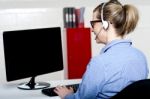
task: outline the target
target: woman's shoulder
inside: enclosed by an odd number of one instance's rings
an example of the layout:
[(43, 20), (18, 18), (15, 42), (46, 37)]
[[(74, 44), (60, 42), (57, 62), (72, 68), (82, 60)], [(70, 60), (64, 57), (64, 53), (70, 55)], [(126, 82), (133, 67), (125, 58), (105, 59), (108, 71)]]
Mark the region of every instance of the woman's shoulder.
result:
[(107, 64), (107, 62), (108, 64), (110, 60), (108, 58), (107, 60), (107, 55), (101, 54), (98, 55), (93, 57), (92, 57), (89, 63), (91, 65), (95, 66), (96, 68), (100, 68), (104, 67), (105, 68)]

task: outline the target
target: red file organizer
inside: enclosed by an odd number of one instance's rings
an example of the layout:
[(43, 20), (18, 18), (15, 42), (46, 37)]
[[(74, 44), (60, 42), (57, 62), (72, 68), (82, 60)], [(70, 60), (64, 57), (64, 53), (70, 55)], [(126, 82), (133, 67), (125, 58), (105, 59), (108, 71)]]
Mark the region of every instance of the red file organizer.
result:
[(91, 57), (91, 33), (90, 28), (68, 28), (66, 29), (67, 35), (66, 33), (67, 37), (67, 49), (68, 65), (68, 77), (69, 79), (82, 78), (82, 76), (84, 73), (86, 69), (86, 67)]

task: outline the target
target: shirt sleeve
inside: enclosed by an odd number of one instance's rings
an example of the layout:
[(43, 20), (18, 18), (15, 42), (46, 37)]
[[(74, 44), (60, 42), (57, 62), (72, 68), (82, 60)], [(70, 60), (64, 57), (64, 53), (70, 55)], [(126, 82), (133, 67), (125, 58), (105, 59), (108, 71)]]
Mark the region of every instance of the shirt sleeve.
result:
[(97, 95), (97, 94), (101, 88), (100, 86), (102, 86), (104, 81), (104, 65), (103, 65), (101, 60), (97, 58), (93, 58), (93, 60), (92, 58), (88, 65), (85, 73), (82, 79), (82, 81), (79, 87), (79, 88), (76, 93), (69, 95), (66, 96), (65, 99), (95, 99)]

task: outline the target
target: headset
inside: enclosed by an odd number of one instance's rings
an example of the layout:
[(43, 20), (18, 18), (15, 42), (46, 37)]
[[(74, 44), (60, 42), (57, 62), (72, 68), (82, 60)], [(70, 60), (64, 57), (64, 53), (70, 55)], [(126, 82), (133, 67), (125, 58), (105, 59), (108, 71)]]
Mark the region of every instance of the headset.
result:
[(103, 10), (106, 4), (107, 3), (103, 3), (101, 11), (101, 15), (102, 25), (105, 30), (107, 30), (109, 26), (109, 25), (108, 21), (104, 20), (103, 14)]
[(105, 21), (103, 17), (103, 12), (104, 6), (107, 4), (105, 3), (102, 4), (101, 12), (101, 16), (102, 24), (102, 28), (101, 28), (99, 33), (96, 34), (95, 40), (96, 40), (99, 34), (102, 30), (102, 29), (107, 30), (109, 26), (109, 25), (108, 21)]

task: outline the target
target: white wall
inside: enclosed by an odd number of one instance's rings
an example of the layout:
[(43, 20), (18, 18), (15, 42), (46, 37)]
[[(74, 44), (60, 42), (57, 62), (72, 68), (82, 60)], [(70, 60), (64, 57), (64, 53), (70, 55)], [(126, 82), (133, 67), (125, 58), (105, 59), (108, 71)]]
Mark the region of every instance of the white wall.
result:
[[(63, 47), (64, 61), (65, 70), (66, 70), (67, 65), (66, 54), (66, 44), (65, 33), (63, 29), (63, 23), (62, 8), (65, 6), (70, 6), (69, 5), (65, 4), (64, 5), (57, 7), (50, 6), (48, 7), (49, 4), (46, 4), (45, 8), (43, 5), (45, 4), (41, 4), (42, 6), (40, 7), (40, 2), (38, 5), (34, 6), (32, 5), (35, 5), (33, 2), (28, 6), (20, 6), (14, 3), (12, 5), (14, 6), (1, 6), (4, 7), (0, 9), (0, 76), (0, 84), (3, 83), (8, 83), (6, 82), (5, 69), (4, 57), (3, 48), (3, 43), (2, 32), (6, 30), (11, 30), (26, 29), (37, 28), (48, 27), (61, 26), (62, 28)], [(136, 30), (128, 37), (132, 39), (133, 43), (134, 41), (133, 45), (138, 48), (144, 52), (148, 60), (148, 64), (150, 64), (150, 47), (148, 46), (148, 42), (150, 42), (149, 35), (150, 37), (150, 34), (148, 34), (150, 31), (150, 24), (148, 20), (149, 20), (150, 15), (148, 14), (147, 13), (150, 8), (150, 6), (148, 5), (136, 5), (138, 8), (140, 12), (140, 19), (139, 24)], [(47, 75), (42, 75), (36, 79), (44, 81), (50, 80), (65, 79), (66, 73), (66, 71), (63, 70), (55, 73), (45, 74)], [(92, 11), (96, 4), (97, 6), (98, 4), (97, 0), (96, 2), (91, 5), (93, 6), (88, 6), (90, 5), (89, 1), (87, 6), (85, 3), (86, 8), (85, 13), (85, 27), (89, 27), (90, 25), (89, 21), (92, 19)], [(100, 50), (103, 46), (104, 45), (97, 45), (95, 42), (93, 33), (91, 33), (92, 52), (92, 56), (99, 54)], [(77, 4), (69, 3), (70, 5), (71, 6), (80, 7), (81, 7), (80, 3)], [(27, 81), (29, 78), (19, 81), (15, 81), (13, 82), (18, 82)]]

